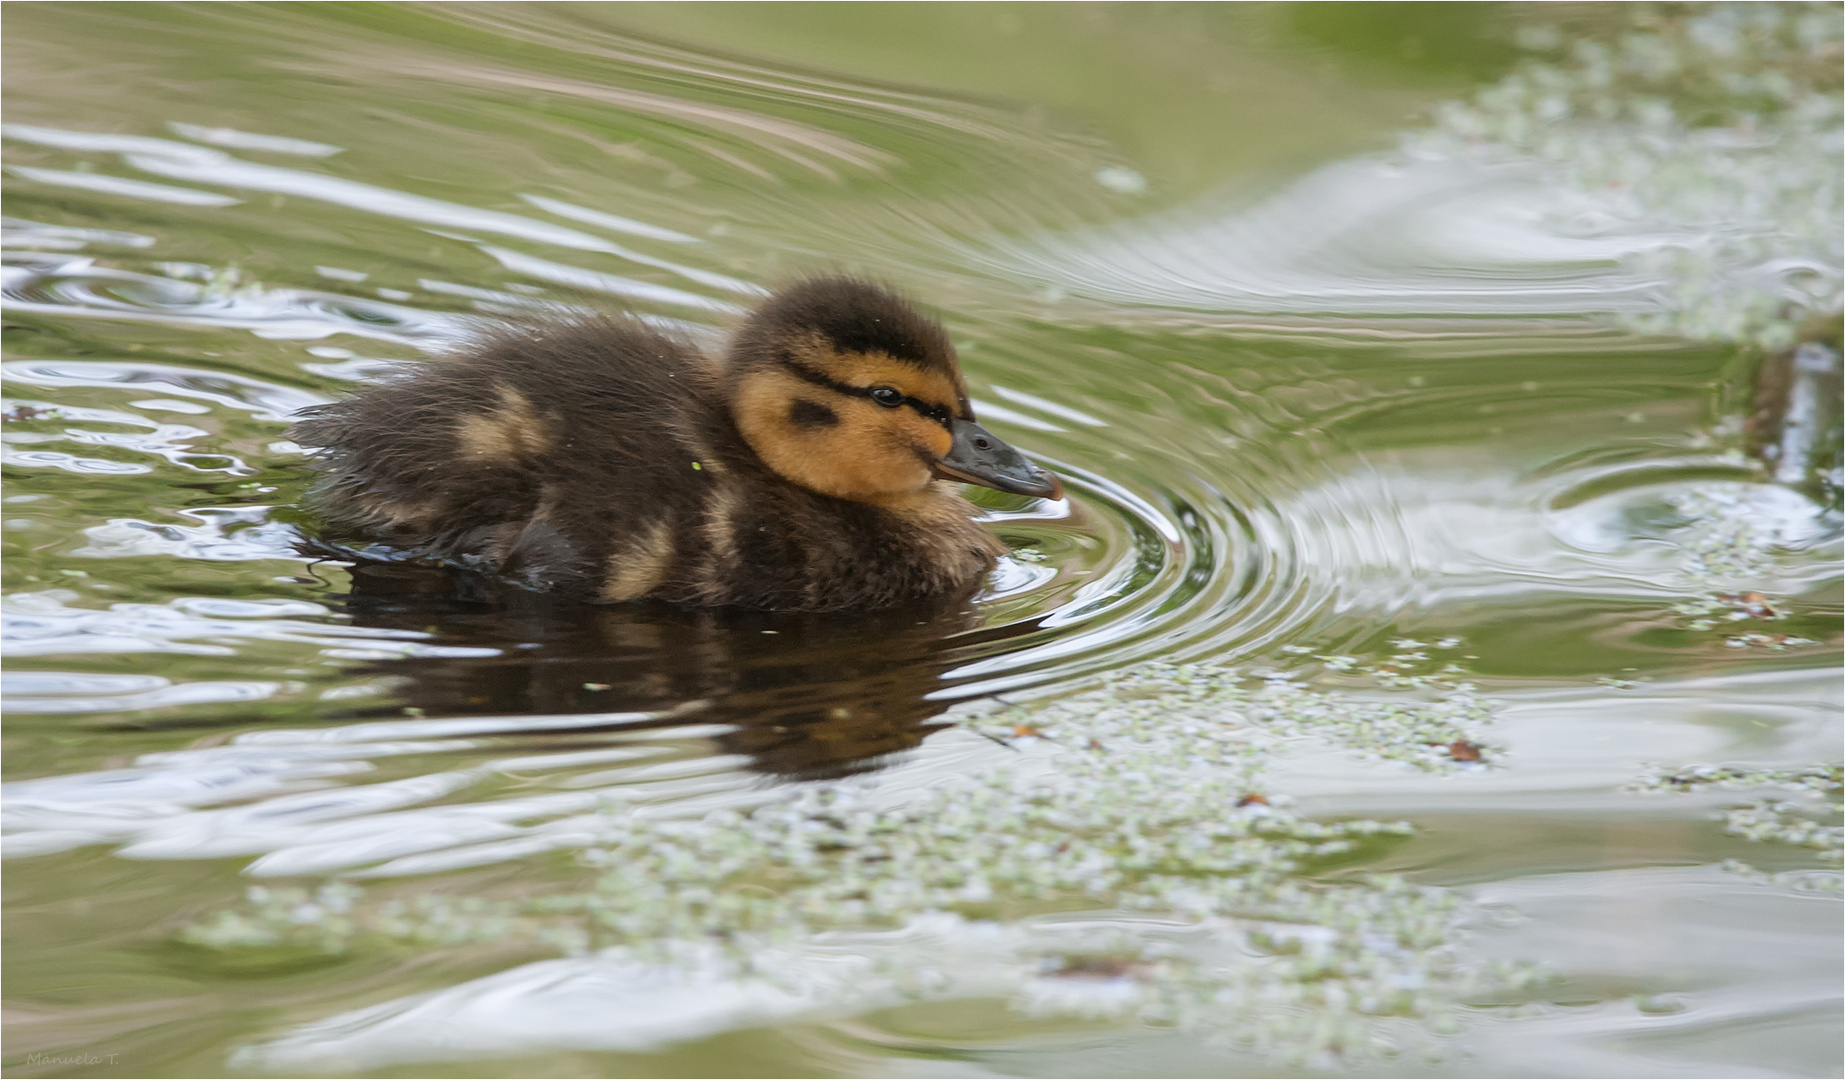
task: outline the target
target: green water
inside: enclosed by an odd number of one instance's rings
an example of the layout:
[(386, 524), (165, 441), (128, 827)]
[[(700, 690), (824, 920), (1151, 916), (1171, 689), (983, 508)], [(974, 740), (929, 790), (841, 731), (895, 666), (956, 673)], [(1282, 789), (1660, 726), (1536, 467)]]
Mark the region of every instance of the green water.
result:
[[(1755, 370), (1824, 335), (1838, 295), (1837, 7), (1805, 4), (1639, 14), (1617, 5), (6, 5), (6, 1069), (10, 1075), (1839, 1076), (1839, 519), (1835, 420), (1799, 427), (1796, 389), (1757, 391)], [(566, 305), (630, 308), (706, 343), (777, 280), (835, 266), (895, 281), (942, 313), (984, 423), (1067, 478), (1063, 503), (981, 493), (1011, 553), (970, 609), (819, 618), (462, 601), (439, 575), (393, 581), (294, 553), (295, 502), (308, 478), (286, 416), (435, 350), (475, 321)], [(1836, 367), (1788, 384), (1836, 396)]]

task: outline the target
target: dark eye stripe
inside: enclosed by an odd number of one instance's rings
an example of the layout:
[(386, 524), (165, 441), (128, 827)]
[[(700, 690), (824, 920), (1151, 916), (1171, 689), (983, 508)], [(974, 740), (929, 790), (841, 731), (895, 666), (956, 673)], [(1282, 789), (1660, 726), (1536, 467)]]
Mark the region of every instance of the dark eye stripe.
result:
[[(874, 388), (852, 386), (838, 382), (821, 372), (798, 363), (786, 362), (787, 368), (803, 380), (844, 395), (870, 399)], [(948, 429), (952, 429), (953, 413), (946, 408), (934, 405), (906, 395), (901, 402), (926, 418), (930, 419)]]
[(950, 427), (952, 420), (952, 414), (944, 408), (930, 404), (913, 397), (905, 396), (902, 402), (923, 416), (936, 422), (945, 427)]

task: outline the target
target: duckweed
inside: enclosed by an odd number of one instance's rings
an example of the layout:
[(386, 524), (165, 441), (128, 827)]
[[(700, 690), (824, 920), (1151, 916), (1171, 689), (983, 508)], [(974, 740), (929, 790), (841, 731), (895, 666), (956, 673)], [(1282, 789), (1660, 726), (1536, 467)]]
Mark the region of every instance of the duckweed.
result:
[(1681, 583), (1700, 592), (1671, 606), (1688, 631), (1729, 630), (1722, 644), (1733, 649), (1761, 648), (1776, 652), (1820, 643), (1814, 639), (1792, 634), (1743, 629), (1737, 624), (1782, 622), (1791, 616), (1790, 602), (1760, 591), (1729, 592), (1725, 589), (1772, 580), (1777, 569), (1776, 552), (1787, 543), (1789, 523), (1755, 500), (1749, 487), (1739, 484), (1709, 484), (1672, 498), (1671, 506), (1686, 522), (1677, 534)]
[[(587, 888), (505, 900), (424, 895), (374, 900), (343, 881), (308, 890), (252, 888), (246, 905), (181, 931), (183, 941), (219, 949), (314, 946), (332, 953), (366, 947), (520, 941), (575, 955), (594, 951), (668, 964), (719, 947), (739, 972), (774, 980), (772, 957), (842, 932), (891, 928), (916, 947), (880, 950), (880, 974), (920, 998), (950, 993), (954, 979), (932, 977), (945, 934), (1008, 971), (1014, 1006), (1027, 1015), (1108, 1016), (1233, 1036), (1242, 1048), (1302, 1063), (1402, 1048), (1455, 1026), (1462, 1002), (1542, 978), (1538, 968), (1469, 960), (1451, 938), (1465, 905), (1455, 894), (1382, 875), (1335, 885), (1314, 880), (1327, 862), (1410, 834), (1407, 822), (1309, 820), (1288, 811), (1286, 796), (1263, 792), (1263, 769), (1279, 750), (1310, 736), (1356, 753), (1432, 770), (1462, 768), (1446, 750), (1492, 716), (1466, 689), (1438, 701), (1369, 701), (1313, 690), (1280, 672), (1257, 678), (1210, 665), (1150, 664), (1115, 675), (1095, 690), (1038, 705), (1000, 707), (968, 723), (1015, 752), (1009, 762), (896, 799), (873, 777), (791, 787), (769, 804), (682, 821), (609, 812), (602, 841), (580, 855), (595, 880)], [(1084, 911), (1081, 933), (1059, 925)]]
[[(1834, 824), (1845, 810), (1840, 801), (1845, 784), (1845, 768), (1837, 763), (1796, 768), (1756, 769), (1741, 766), (1689, 765), (1669, 770), (1656, 770), (1633, 786), (1639, 791), (1686, 793), (1708, 788), (1739, 790), (1777, 788), (1787, 793), (1724, 807), (1716, 814), (1726, 833), (1752, 841), (1784, 844), (1813, 849), (1823, 864), (1838, 865), (1845, 860), (1845, 825)], [(1829, 891), (1839, 891), (1839, 876), (1795, 872), (1801, 883), (1812, 889), (1818, 881)], [(1734, 859), (1726, 867), (1751, 874), (1760, 873)], [(1781, 880), (1792, 880), (1785, 875), (1774, 875)]]
[[(1780, 349), (1793, 345), (1803, 320), (1841, 309), (1841, 189), (1840, 8), (1834, 4), (1715, 4), (1692, 14), (1667, 17), (1653, 4), (1627, 6), (1631, 29), (1614, 41), (1577, 40), (1566, 55), (1527, 64), (1467, 102), (1445, 106), (1436, 125), (1405, 140), (1408, 153), (1500, 163), (1538, 162), (1560, 184), (1588, 195), (1599, 210), (1558, 225), (1571, 235), (1653, 235), (1667, 240), (1634, 245), (1628, 260), (1642, 276), (1667, 281), (1650, 310), (1625, 317), (1637, 330)], [(1565, 35), (1537, 29), (1525, 44), (1554, 49)]]

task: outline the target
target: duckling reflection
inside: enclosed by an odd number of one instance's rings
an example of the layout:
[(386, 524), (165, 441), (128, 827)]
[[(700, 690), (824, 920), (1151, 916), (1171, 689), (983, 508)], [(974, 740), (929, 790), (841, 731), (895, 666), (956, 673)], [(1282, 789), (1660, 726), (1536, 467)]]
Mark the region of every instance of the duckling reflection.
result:
[[(775, 614), (731, 609), (697, 609), (657, 603), (590, 605), (505, 586), (483, 574), (413, 565), (361, 563), (351, 567), (353, 586), (343, 605), (358, 626), (432, 632), (434, 644), (496, 649), (492, 656), (431, 656), (365, 663), (362, 674), (398, 678), (392, 697), (431, 716), (546, 715), (669, 710), (700, 699), (707, 705), (653, 726), (720, 723), (735, 727), (715, 739), (721, 752), (749, 755), (756, 770), (795, 779), (830, 778), (878, 768), (884, 759), (914, 747), (946, 724), (936, 721), (946, 705), (927, 696), (944, 687), (943, 672), (999, 640), (1034, 629), (1030, 624), (983, 630), (966, 593), (864, 613)], [(528, 751), (582, 750), (598, 731), (574, 726), (554, 733), (530, 733)]]

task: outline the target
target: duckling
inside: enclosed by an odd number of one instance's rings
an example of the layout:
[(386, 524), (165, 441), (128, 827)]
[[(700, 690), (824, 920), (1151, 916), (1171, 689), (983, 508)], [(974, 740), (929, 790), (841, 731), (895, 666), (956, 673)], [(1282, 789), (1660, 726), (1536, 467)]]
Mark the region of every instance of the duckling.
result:
[(941, 325), (885, 286), (844, 276), (802, 280), (773, 294), (743, 322), (717, 358), (623, 315), (563, 316), (529, 325), (497, 324), (452, 353), (380, 382), (346, 400), (305, 410), (290, 436), (314, 453), (321, 476), (308, 501), (325, 521), (324, 538), (342, 551), (408, 557), (478, 570), (524, 586), (606, 603), (641, 600), (790, 611), (874, 609), (971, 590), (1006, 549), (980, 525), (953, 481), (1048, 499), (1062, 498), (1060, 481), (977, 423), (950, 339)]

